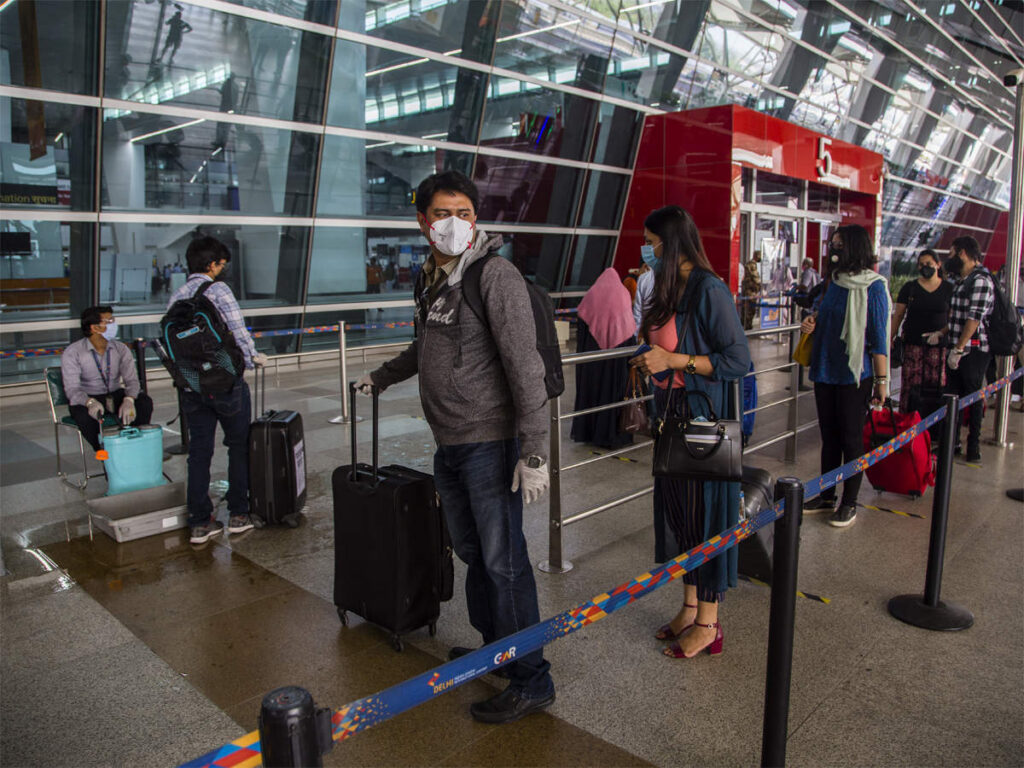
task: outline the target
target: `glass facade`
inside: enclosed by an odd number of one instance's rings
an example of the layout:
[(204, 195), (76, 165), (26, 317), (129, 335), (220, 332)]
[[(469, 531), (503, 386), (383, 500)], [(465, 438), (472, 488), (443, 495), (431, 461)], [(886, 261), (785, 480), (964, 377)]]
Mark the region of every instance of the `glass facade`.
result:
[[(195, 233), (215, 234), (233, 249), (233, 286), (256, 331), (337, 323), (339, 312), (356, 325), (403, 319), (409, 309), (373, 307), (380, 299), (409, 300), (412, 279), (427, 251), (413, 220), (413, 192), (422, 178), (440, 169), (460, 169), (479, 184), (481, 227), (504, 235), (503, 255), (551, 291), (583, 291), (611, 261), (645, 114), (736, 103), (882, 153), (886, 160), (881, 246), (896, 256), (939, 241), (951, 226), (986, 239), (1009, 204), (1013, 98), (1000, 76), (1024, 61), (1024, 10), (1020, 3), (961, 0), (934, 3), (702, 0), (612, 3), (595, 0), (233, 0), (210, 7), (181, 0), (109, 0), (103, 4), (60, 0), (12, 0), (0, 4), (0, 259), (0, 382), (36, 376), (46, 357), (11, 356), (27, 346), (66, 343), (80, 309), (97, 302), (113, 303), (119, 316), (139, 315), (138, 330), (150, 329), (181, 273), (184, 250)], [(328, 345), (326, 335), (261, 337), (261, 348), (280, 353)], [(756, 202), (779, 203), (793, 194), (786, 181), (760, 174)], [(838, 200), (834, 188), (810, 184), (806, 202), (810, 209), (834, 214)], [(362, 329), (364, 342), (409, 337), (407, 327)]]

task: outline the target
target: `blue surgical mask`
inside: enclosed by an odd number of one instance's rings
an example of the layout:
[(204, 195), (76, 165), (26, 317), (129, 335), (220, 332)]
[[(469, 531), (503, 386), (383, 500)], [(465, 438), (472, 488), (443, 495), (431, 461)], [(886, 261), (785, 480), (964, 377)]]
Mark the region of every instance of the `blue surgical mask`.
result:
[(641, 248), (641, 256), (643, 261), (653, 270), (657, 270), (660, 263), (661, 259), (655, 256), (655, 247), (650, 245), (643, 245)]
[(106, 340), (110, 341), (115, 339), (117, 335), (118, 327), (116, 322), (112, 321), (107, 323), (102, 335)]

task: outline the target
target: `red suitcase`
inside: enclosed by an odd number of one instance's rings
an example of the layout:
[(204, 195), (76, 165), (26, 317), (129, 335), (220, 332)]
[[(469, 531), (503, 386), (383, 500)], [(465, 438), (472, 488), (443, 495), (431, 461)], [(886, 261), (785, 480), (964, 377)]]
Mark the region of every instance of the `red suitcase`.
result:
[[(868, 468), (866, 472), (869, 481), (876, 490), (916, 497), (922, 495), (927, 486), (935, 486), (935, 477), (931, 452), (931, 437), (926, 429), (911, 442), (880, 462)], [(909, 414), (895, 412), (891, 405), (883, 408), (870, 410), (863, 434), (864, 451), (870, 451), (920, 422), (922, 417), (916, 412)]]

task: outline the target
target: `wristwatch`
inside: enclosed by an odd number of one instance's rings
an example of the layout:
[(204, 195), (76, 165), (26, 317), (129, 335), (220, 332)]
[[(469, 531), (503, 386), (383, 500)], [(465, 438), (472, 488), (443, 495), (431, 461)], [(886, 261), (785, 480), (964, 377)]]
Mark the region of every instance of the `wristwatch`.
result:
[(690, 355), (687, 363), (685, 367), (685, 372), (691, 375), (696, 375), (696, 358), (694, 355)]
[(541, 457), (537, 455), (530, 455), (525, 459), (526, 466), (533, 469), (537, 469), (541, 467), (545, 464), (545, 460)]

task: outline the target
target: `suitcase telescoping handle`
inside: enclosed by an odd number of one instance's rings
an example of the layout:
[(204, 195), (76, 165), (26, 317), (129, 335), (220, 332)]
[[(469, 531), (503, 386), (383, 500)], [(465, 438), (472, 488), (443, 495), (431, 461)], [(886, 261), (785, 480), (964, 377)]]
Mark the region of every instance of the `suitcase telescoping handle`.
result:
[[(379, 479), (379, 459), (378, 455), (379, 441), (379, 388), (375, 385), (371, 387), (372, 407), (372, 456), (373, 478), (375, 482)], [(349, 381), (350, 409), (350, 429), (352, 480), (357, 481), (357, 421), (356, 416), (357, 396), (358, 392), (355, 381)]]
[(266, 383), (265, 385), (266, 370), (266, 366), (254, 366), (254, 382), (252, 404), (255, 412), (253, 417), (253, 421), (257, 420), (260, 416), (266, 413), (265, 404)]

